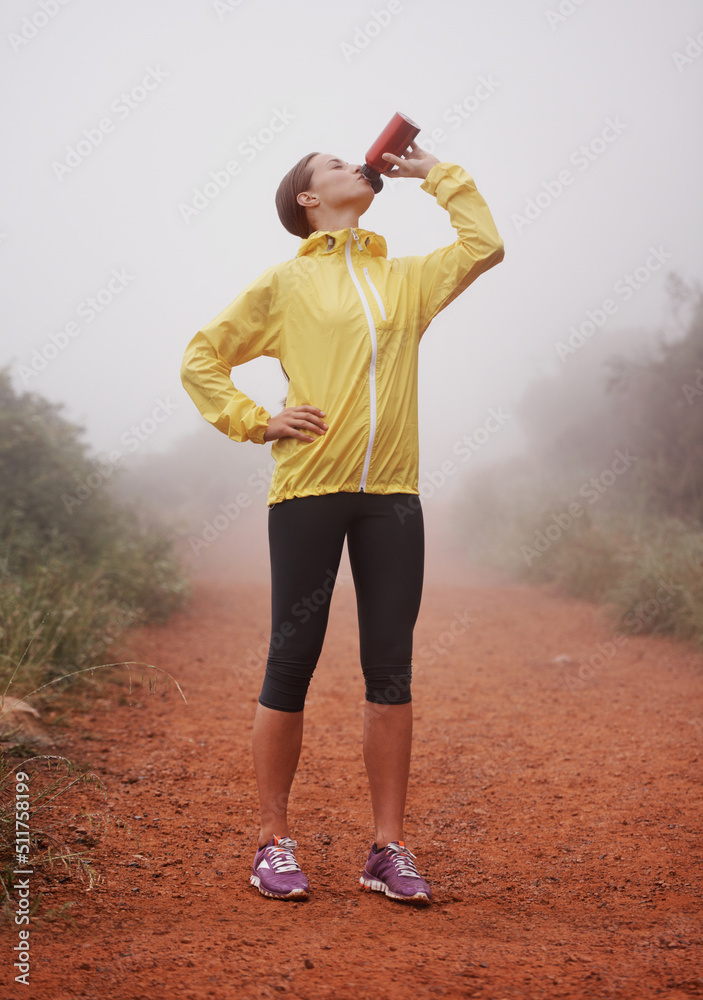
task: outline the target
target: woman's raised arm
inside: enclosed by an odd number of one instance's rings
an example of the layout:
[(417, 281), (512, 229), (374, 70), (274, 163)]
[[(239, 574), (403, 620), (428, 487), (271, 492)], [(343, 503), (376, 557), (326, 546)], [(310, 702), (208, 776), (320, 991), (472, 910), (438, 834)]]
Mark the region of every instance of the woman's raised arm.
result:
[[(473, 177), (459, 164), (433, 159), (420, 186), (422, 190), (434, 195), (439, 205), (446, 210), (457, 235), (455, 242), (425, 255), (396, 258), (396, 264), (416, 290), (418, 301), (420, 338), (433, 318), (471, 284), (477, 277), (504, 259), (504, 245), (487, 204), (477, 189)], [(423, 156), (413, 163), (412, 159), (406, 162), (406, 169), (423, 171), (427, 162)], [(409, 173), (404, 176), (420, 176), (420, 173)]]

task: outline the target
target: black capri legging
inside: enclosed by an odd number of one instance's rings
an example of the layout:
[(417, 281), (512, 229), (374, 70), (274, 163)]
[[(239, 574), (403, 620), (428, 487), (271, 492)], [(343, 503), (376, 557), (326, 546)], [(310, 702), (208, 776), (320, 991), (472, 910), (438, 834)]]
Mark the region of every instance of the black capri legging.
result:
[(309, 684), (320, 655), (327, 626), (330, 605), (345, 537), (355, 586), (358, 613), (361, 663), (366, 687), (366, 701), (382, 704), (404, 704), (411, 701), (411, 665), (413, 629), (420, 609), (424, 569), (424, 525), (420, 497), (415, 494), (378, 494), (359, 492), (339, 492), (291, 498), (272, 505), (268, 522), (271, 568), (272, 629), (267, 664), (259, 702), (269, 708), (291, 712), (303, 710)]

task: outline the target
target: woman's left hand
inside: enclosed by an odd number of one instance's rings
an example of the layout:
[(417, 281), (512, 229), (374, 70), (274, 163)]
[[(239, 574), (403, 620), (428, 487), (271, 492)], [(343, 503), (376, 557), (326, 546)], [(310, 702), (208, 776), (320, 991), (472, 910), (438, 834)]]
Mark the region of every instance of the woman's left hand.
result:
[(433, 165), (441, 162), (437, 157), (421, 148), (413, 139), (409, 146), (411, 153), (406, 152), (402, 158), (387, 152), (382, 154), (382, 158), (394, 164), (397, 168), (383, 175), (385, 177), (416, 177), (424, 179)]

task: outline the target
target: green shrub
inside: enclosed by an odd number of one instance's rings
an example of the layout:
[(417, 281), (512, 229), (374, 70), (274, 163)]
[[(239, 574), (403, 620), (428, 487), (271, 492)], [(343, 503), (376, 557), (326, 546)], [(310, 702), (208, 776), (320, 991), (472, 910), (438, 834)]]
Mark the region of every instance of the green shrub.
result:
[[(585, 476), (560, 477), (554, 482), (543, 473), (528, 473), (519, 462), (510, 466), (496, 467), (467, 481), (460, 505), (455, 508), (454, 517), (466, 557), (475, 565), (497, 569), (524, 583), (552, 583), (563, 594), (608, 605), (616, 622), (625, 629), (666, 634), (703, 645), (703, 526), (680, 519), (652, 514), (645, 505), (638, 507), (615, 497), (603, 498), (591, 508), (585, 507), (581, 515), (549, 541), (546, 528), (557, 523), (551, 515), (561, 515), (578, 494), (578, 484)], [(540, 550), (538, 536), (550, 543)], [(659, 592), (664, 596), (653, 606)]]
[(100, 661), (125, 627), (143, 622), (164, 620), (187, 598), (187, 584), (173, 554), (171, 536), (166, 526), (142, 518), (138, 509), (117, 503), (106, 488), (97, 489), (79, 503), (65, 499), (76, 496), (76, 485), (95, 472), (95, 463), (79, 438), (81, 429), (63, 419), (60, 408), (31, 393), (15, 394), (6, 370), (0, 373), (0, 690), (5, 691), (11, 682), (16, 697), (37, 687), (42, 681)]
[(513, 578), (530, 583), (552, 583), (564, 594), (606, 604), (623, 629), (664, 633), (703, 645), (703, 292), (676, 279), (672, 283), (678, 304), (691, 306), (684, 335), (641, 352), (644, 338), (625, 355), (598, 356), (605, 348), (597, 340), (569, 356), (557, 375), (542, 377), (528, 386), (515, 410), (528, 442), (519, 456), (467, 477), (454, 517), (467, 557), (479, 566), (496, 567)]
[(618, 624), (645, 632), (668, 634), (680, 639), (691, 640), (703, 648), (703, 529), (674, 518), (644, 520), (631, 538), (627, 558), (621, 561), (621, 569), (603, 595)]

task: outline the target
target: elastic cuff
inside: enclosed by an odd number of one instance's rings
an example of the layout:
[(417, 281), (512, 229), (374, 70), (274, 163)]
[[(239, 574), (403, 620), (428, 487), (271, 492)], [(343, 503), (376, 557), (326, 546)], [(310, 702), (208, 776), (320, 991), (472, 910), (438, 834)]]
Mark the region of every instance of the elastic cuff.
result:
[(437, 175), (437, 177), (432, 176), (436, 167), (445, 166), (451, 161), (439, 161), (441, 163), (433, 164), (428, 173), (420, 185), (421, 189), (430, 193), (434, 194), (436, 186), (442, 174)]
[(271, 710), (290, 713), (295, 713), (304, 710), (304, 705), (301, 709), (295, 708), (283, 708), (279, 706), (271, 705), (266, 703), (259, 698), (258, 701), (262, 706), (270, 709)]
[(262, 409), (257, 415), (261, 420), (260, 424), (258, 421), (253, 427), (247, 429), (247, 438), (254, 443), (263, 445), (270, 442), (264, 441), (264, 435), (268, 426), (268, 422), (271, 418), (271, 414)]
[(412, 701), (412, 696), (408, 696), (402, 700), (394, 701), (379, 701), (366, 695), (365, 700), (370, 703), (380, 705), (387, 707), (398, 705), (410, 704)]

